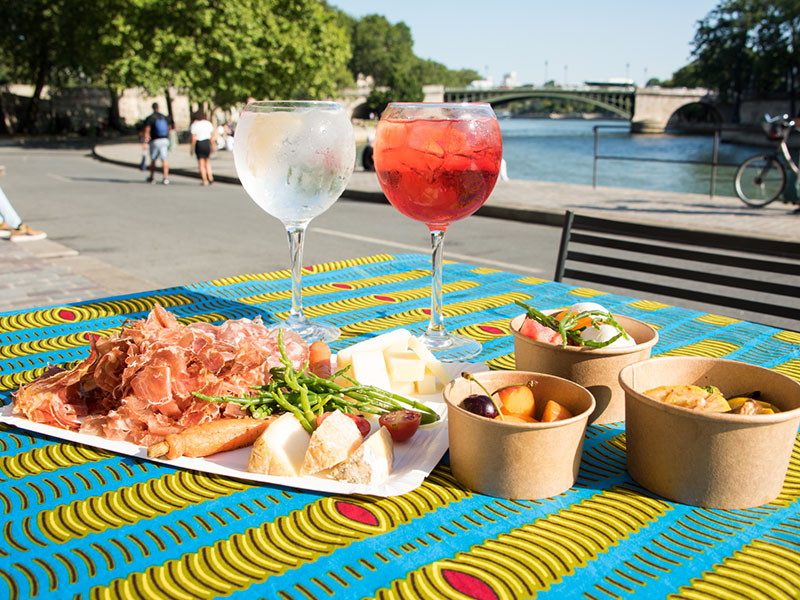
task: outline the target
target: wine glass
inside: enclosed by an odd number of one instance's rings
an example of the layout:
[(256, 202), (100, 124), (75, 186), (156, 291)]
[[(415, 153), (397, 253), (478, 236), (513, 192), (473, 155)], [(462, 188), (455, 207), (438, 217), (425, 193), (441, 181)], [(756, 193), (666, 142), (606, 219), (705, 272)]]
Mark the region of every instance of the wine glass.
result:
[(426, 224), (430, 231), (432, 250), (431, 319), (421, 341), (442, 361), (464, 361), (480, 353), (482, 344), (471, 338), (446, 332), (444, 324), (442, 298), (442, 257), (445, 231), (452, 222), (470, 216), (483, 205), (496, 183), (502, 158), (502, 137), (496, 116), (490, 104), (466, 103), (390, 103), (382, 115), (377, 128), (374, 146), (374, 161), (378, 180), (390, 203), (404, 215)]
[(333, 102), (305, 101), (259, 101), (249, 103), (241, 112), (235, 135), (234, 160), (237, 173), (247, 193), (262, 209), (282, 222), (288, 232), (291, 266), (292, 305), (288, 318), (274, 326), (293, 330), (309, 343), (316, 340), (332, 341), (340, 336), (337, 326), (307, 319), (303, 313), (301, 275), (305, 231), (311, 220), (326, 210), (339, 198), (352, 174), (355, 162), (355, 139), (349, 116), (341, 104)]

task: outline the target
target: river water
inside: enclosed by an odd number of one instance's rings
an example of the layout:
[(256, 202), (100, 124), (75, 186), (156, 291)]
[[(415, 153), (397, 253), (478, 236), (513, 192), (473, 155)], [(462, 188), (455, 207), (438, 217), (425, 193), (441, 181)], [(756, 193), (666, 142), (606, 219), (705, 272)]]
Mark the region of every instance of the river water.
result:
[[(500, 124), (503, 135), (503, 151), (510, 179), (518, 179), (592, 185), (594, 143), (593, 128), (600, 125), (599, 156), (629, 157), (667, 160), (712, 162), (713, 136), (688, 134), (631, 134), (625, 121), (601, 120), (502, 118)], [(598, 186), (709, 194), (712, 166), (707, 165), (603, 159), (598, 161)], [(718, 163), (735, 165), (717, 167), (715, 195), (734, 196), (733, 181), (736, 165), (753, 154), (763, 152), (764, 148), (725, 143), (719, 143)]]

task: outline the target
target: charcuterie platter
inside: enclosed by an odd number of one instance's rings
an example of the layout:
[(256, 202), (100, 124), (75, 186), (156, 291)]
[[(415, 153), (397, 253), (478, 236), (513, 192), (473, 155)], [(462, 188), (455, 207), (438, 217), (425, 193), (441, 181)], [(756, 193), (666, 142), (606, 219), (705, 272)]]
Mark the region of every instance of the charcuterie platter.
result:
[[(0, 422), (56, 439), (81, 444), (165, 465), (277, 485), (330, 493), (387, 496), (403, 494), (417, 487), (438, 463), (448, 448), (447, 413), (439, 387), (418, 389), (434, 393), (409, 393), (415, 386), (391, 395), (424, 412), (427, 418), (409, 440), (390, 442), (388, 477), (364, 482), (334, 478), (329, 467), (310, 474), (299, 471), (277, 474), (267, 469), (252, 469), (252, 438), (245, 445), (228, 450), (224, 443), (210, 455), (182, 455), (170, 458), (153, 452), (154, 447), (193, 427), (258, 420), (250, 417), (276, 419), (284, 410), (271, 408), (252, 411), (245, 395), (257, 388), (264, 373), (277, 374), (273, 355), (277, 352), (274, 333), (268, 333), (260, 323), (233, 321), (217, 326), (201, 324), (182, 326), (163, 309), (154, 311), (147, 320), (125, 326), (119, 335), (93, 341), (90, 357), (67, 370), (56, 370), (23, 387), (14, 396), (14, 404), (0, 408)], [(279, 339), (280, 358), (289, 370), (292, 364), (308, 366), (308, 348), (295, 338)], [(437, 363), (438, 383), (457, 377), (463, 371), (477, 372), (488, 369), (483, 363)], [(339, 360), (365, 372), (370, 355), (362, 351), (331, 356), (330, 369), (336, 374)], [(364, 424), (364, 441), (381, 431), (385, 414), (364, 412), (359, 418)], [(322, 407), (316, 407), (316, 426), (305, 421), (309, 438), (322, 431)], [(204, 394), (185, 390), (186, 381), (203, 388)], [(395, 369), (407, 368), (407, 358), (402, 353)], [(259, 359), (252, 358), (256, 347), (263, 349)], [(265, 435), (272, 425), (261, 427)]]

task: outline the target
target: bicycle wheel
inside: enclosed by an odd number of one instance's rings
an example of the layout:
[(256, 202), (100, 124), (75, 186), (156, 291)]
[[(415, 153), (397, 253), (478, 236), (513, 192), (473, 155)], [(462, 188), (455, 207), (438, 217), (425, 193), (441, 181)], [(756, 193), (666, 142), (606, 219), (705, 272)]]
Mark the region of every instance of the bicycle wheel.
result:
[(786, 181), (786, 175), (782, 164), (774, 156), (764, 155), (757, 155), (747, 159), (738, 167), (735, 177), (734, 183), (736, 194), (746, 204), (753, 207), (763, 207), (778, 198), (783, 191)]

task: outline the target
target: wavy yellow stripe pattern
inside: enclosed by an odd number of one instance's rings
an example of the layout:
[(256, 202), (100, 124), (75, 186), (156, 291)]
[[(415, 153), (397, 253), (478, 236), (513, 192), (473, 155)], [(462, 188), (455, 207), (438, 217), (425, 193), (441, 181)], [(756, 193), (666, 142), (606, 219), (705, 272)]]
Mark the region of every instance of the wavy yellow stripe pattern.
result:
[[(328, 272), (360, 265), (372, 264), (394, 260), (394, 256), (387, 254), (381, 254), (361, 258), (330, 262), (316, 265), (311, 268), (304, 268), (304, 273), (319, 273)], [(265, 273), (243, 275), (209, 281), (209, 284), (219, 287), (253, 281), (263, 281), (285, 279), (291, 277), (290, 270), (284, 270)]]
[(115, 455), (113, 453), (83, 445), (68, 443), (58, 443), (36, 448), (11, 456), (0, 456), (0, 470), (5, 476), (15, 479), (38, 475), (44, 472), (52, 472), (59, 469), (107, 459)]
[[(361, 310), (377, 306), (388, 305), (430, 297), (430, 287), (423, 287), (414, 289), (361, 296), (317, 305), (304, 308), (304, 312), (310, 317), (317, 317), (356, 310)], [(478, 287), (480, 283), (467, 281), (457, 281), (443, 285), (443, 293), (446, 294)], [(276, 318), (283, 319), (289, 315), (288, 311), (282, 311), (273, 313)]]
[(669, 599), (713, 600), (739, 600), (743, 598), (796, 598), (800, 587), (800, 574), (797, 569), (800, 564), (800, 552), (785, 545), (777, 544), (768, 540), (756, 540), (739, 550), (699, 578), (693, 579), (691, 585), (681, 587), (678, 594), (669, 595)]
[(108, 317), (139, 312), (149, 312), (156, 302), (166, 308), (191, 304), (194, 300), (183, 294), (168, 294), (161, 296), (151, 296), (95, 302), (79, 306), (64, 306), (26, 312), (0, 317), (0, 332), (9, 332)]
[(450, 503), (471, 495), (468, 491), (461, 489), (449, 473), (437, 468), (418, 489), (402, 496), (383, 498), (352, 496), (343, 497), (333, 496), (322, 498), (299, 510), (206, 547), (199, 551), (114, 581), (107, 587), (93, 587), (89, 597), (93, 600), (108, 600), (119, 598), (148, 600), (204, 598), (228, 595), (307, 563), (312, 563), (356, 541), (385, 533)]
[(581, 502), (474, 547), (468, 552), (460, 552), (454, 558), (437, 561), (411, 572), (403, 579), (395, 580), (389, 589), (380, 590), (375, 597), (381, 600), (449, 600), (466, 597), (459, 592), (459, 581), (480, 580), (480, 585), (489, 588), (485, 595), (507, 600), (532, 597), (583, 567), (616, 544), (662, 517), (671, 508), (667, 503), (621, 486), (615, 486)]
[(40, 530), (45, 537), (56, 543), (63, 543), (71, 539), (80, 538), (112, 528), (118, 528), (141, 520), (167, 514), (185, 507), (232, 494), (256, 486), (243, 481), (201, 472), (180, 470), (161, 477), (83, 500), (77, 500), (67, 505), (61, 505), (52, 510), (45, 510), (36, 515)]
[(792, 359), (788, 361), (779, 365), (777, 365), (772, 369), (774, 370), (788, 376), (800, 381), (800, 359)]
[[(367, 333), (426, 321), (429, 317), (425, 309), (417, 309), (408, 311), (396, 313), (392, 315), (344, 325), (340, 327), (343, 338), (353, 337)], [(462, 302), (448, 304), (444, 306), (444, 317), (449, 317), (487, 310), (503, 306), (518, 300), (524, 301), (530, 299), (530, 295), (514, 292), (492, 296), (478, 297)]]
[(494, 358), (486, 361), (487, 366), (492, 370), (516, 370), (515, 356), (513, 353)]
[(710, 339), (709, 339), (677, 348), (664, 352), (659, 356), (697, 356), (719, 358), (727, 355), (737, 350), (740, 346), (734, 343)]
[(90, 331), (80, 332), (46, 338), (40, 338), (34, 340), (0, 346), (0, 359), (8, 359), (21, 358), (39, 353), (54, 352), (85, 346), (89, 343), (90, 336), (94, 335), (101, 336), (108, 336), (117, 331), (116, 327), (113, 329), (101, 329)]
[[(329, 283), (304, 287), (303, 292), (304, 296), (308, 295), (323, 294), (341, 292), (347, 289), (354, 290), (430, 277), (430, 272), (422, 270), (412, 270), (406, 272), (357, 280), (348, 280), (339, 284)], [(284, 299), (291, 297), (291, 290), (272, 291), (239, 298), (238, 301), (247, 304), (257, 304)]]

